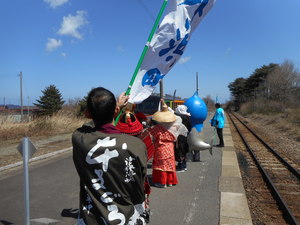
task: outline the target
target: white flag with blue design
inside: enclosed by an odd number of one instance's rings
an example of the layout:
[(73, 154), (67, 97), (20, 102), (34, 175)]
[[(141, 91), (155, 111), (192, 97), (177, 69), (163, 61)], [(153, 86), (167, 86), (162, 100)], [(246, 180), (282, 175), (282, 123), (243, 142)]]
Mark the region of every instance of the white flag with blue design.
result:
[(179, 59), (182, 55), (186, 46), (190, 39), (192, 33), (204, 17), (207, 14), (214, 4), (216, 0), (171, 0), (169, 4), (169, 9), (152, 39), (142, 64), (138, 72), (135, 80), (131, 88), (129, 102), (136, 104), (140, 103), (151, 95), (159, 81), (163, 78)]

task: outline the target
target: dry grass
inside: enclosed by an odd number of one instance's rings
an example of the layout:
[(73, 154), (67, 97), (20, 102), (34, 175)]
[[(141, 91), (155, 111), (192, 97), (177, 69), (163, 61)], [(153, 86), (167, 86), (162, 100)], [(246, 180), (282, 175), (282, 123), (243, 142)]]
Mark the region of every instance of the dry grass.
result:
[(241, 105), (239, 112), (240, 114), (245, 115), (253, 113), (257, 113), (269, 115), (271, 114), (284, 113), (286, 112), (286, 106), (282, 103), (267, 100), (263, 99), (255, 99), (254, 101), (250, 101)]
[(78, 118), (74, 113), (65, 110), (61, 110), (56, 114), (51, 117), (42, 117), (29, 122), (25, 122), (19, 123), (14, 122), (10, 119), (7, 119), (2, 116), (0, 119), (1, 123), (0, 124), (0, 140), (3, 144), (3, 142), (12, 142), (21, 138), (25, 136), (35, 137), (44, 136), (49, 136), (71, 132), (82, 125), (86, 120), (83, 118)]
[(263, 127), (270, 127), (269, 131), (281, 134), (286, 138), (297, 142), (300, 142), (300, 125), (299, 123), (295, 123), (294, 120), (289, 119), (293, 116), (285, 117), (287, 116), (283, 113), (274, 114), (268, 115), (254, 113), (252, 114), (247, 115), (248, 118), (250, 118), (255, 121)]
[(283, 103), (271, 101), (268, 101), (264, 99), (257, 99), (254, 101), (246, 103), (241, 106), (239, 113), (244, 116), (251, 118), (260, 122), (262, 126), (272, 126), (272, 132), (285, 133), (286, 137), (300, 143), (300, 108), (289, 108)]
[(288, 109), (286, 113), (287, 115), (288, 120), (292, 122), (293, 123), (298, 124), (296, 125), (300, 126), (300, 108), (295, 108), (297, 109)]

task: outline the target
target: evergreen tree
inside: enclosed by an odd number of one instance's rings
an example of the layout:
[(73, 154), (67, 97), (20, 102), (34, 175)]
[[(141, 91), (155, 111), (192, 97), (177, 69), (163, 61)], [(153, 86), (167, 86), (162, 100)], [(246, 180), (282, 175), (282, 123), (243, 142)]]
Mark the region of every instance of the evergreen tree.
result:
[(42, 97), (41, 95), (39, 100), (35, 100), (39, 103), (34, 103), (34, 105), (41, 109), (43, 109), (45, 115), (52, 115), (57, 112), (61, 109), (64, 103), (62, 96), (60, 92), (56, 87), (55, 85), (51, 85), (47, 87), (42, 91), (43, 95)]
[(278, 64), (271, 63), (268, 65), (263, 65), (262, 67), (258, 68), (252, 73), (250, 77), (246, 79), (245, 86), (245, 94), (247, 97), (249, 99), (254, 97), (255, 99), (255, 92), (261, 92), (260, 94), (261, 96), (265, 96), (266, 94), (266, 82), (267, 76), (279, 66)]
[(77, 115), (80, 116), (84, 116), (85, 113), (87, 109), (87, 96), (85, 96), (85, 97), (81, 99), (78, 103)]

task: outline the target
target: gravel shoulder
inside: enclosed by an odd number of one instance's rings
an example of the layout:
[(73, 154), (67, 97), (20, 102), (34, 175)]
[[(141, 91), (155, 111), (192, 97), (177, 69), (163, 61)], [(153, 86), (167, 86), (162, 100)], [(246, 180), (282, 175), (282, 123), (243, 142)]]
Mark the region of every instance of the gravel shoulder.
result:
[[(61, 134), (49, 137), (37, 137), (31, 138), (29, 137), (30, 140), (34, 145), (37, 149), (36, 153), (32, 156), (35, 157), (40, 156), (49, 153), (67, 148), (71, 147), (72, 146), (71, 141), (71, 137), (72, 133), (64, 133), (66, 134)], [(19, 141), (17, 141), (6, 143), (1, 142), (0, 149), (0, 167), (6, 166), (17, 162), (22, 161), (22, 157), (18, 151), (17, 148), (21, 141), (20, 139)]]
[(279, 126), (275, 120), (269, 119), (269, 117), (266, 118), (262, 117), (252, 116), (244, 119), (250, 125), (253, 130), (255, 130), (260, 137), (267, 141), (268, 144), (281, 154), (295, 163), (300, 167), (300, 139), (299, 141), (300, 133), (300, 126), (296, 124), (292, 125), (293, 124), (287, 125), (288, 123), (283, 127)]

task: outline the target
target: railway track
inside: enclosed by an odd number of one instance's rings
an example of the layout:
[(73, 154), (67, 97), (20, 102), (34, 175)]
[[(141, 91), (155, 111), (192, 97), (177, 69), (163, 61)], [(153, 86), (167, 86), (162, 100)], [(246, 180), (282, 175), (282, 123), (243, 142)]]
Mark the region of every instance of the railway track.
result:
[[(229, 113), (229, 118), (239, 134), (248, 152), (245, 156), (248, 166), (248, 173), (252, 176), (251, 180), (255, 183), (256, 187), (255, 188), (258, 193), (259, 199), (258, 197), (259, 204), (265, 204), (264, 208), (266, 209), (266, 215), (274, 219), (275, 224), (285, 224), (300, 225), (300, 179), (299, 166), (287, 159), (285, 159), (266, 143), (236, 115), (232, 113)], [(262, 175), (258, 175), (259, 172)]]

